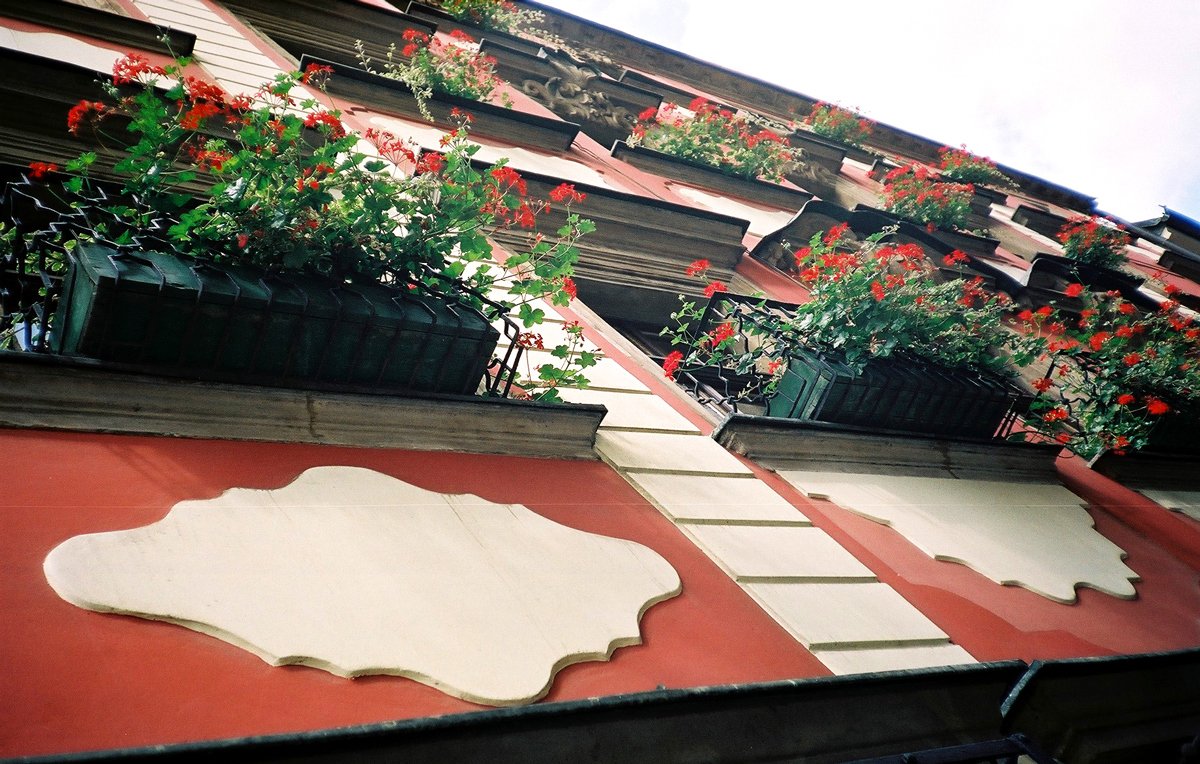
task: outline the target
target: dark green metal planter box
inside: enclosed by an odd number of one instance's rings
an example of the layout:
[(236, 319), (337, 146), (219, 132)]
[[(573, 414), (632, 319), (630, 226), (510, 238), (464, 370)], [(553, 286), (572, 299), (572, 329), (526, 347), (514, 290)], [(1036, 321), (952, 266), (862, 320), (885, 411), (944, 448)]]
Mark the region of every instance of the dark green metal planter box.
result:
[(55, 322), (53, 345), (57, 352), (232, 381), (293, 386), (314, 382), (382, 390), (474, 394), (498, 343), (499, 332), (474, 308), (375, 284), (349, 286), (314, 276), (275, 276), (253, 268), (217, 266), (161, 253), (126, 253), (98, 244), (80, 244), (72, 256)]
[(860, 373), (835, 356), (800, 351), (791, 360), (774, 394), (767, 402), (767, 415), (788, 418), (939, 435), (988, 438), (993, 437), (1011, 410), (1019, 395), (1015, 389), (1001, 381), (972, 372), (954, 370), (909, 360), (871, 359)]

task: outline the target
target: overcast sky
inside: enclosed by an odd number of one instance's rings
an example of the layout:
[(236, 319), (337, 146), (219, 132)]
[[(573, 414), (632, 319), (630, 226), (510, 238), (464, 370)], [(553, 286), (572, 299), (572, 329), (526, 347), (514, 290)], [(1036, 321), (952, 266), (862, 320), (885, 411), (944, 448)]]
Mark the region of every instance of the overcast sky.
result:
[(866, 116), (955, 147), (965, 143), (971, 151), (1097, 198), (1099, 208), (1134, 222), (1158, 215), (1160, 204), (1200, 219), (1200, 0), (763, 0), (542, 0), (544, 3), (720, 65), (776, 83), (809, 96), (860, 109)]

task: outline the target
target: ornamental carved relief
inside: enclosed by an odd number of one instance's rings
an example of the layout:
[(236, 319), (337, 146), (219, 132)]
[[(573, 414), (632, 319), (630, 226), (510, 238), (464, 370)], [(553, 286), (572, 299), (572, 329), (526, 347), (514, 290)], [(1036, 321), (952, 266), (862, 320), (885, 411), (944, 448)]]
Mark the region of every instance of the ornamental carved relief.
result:
[(615, 104), (609, 96), (593, 87), (593, 83), (603, 75), (593, 67), (550, 57), (548, 62), (556, 74), (545, 81), (526, 79), (521, 83), (522, 90), (565, 118), (597, 123), (624, 132), (632, 131), (638, 117), (628, 108)]
[(641, 643), (639, 620), (645, 609), (682, 591), (679, 576), (666, 560), (643, 545), (562, 526), (519, 504), (500, 504), (473, 495), (436, 493), (373, 470), (342, 465), (309, 468), (287, 486), (271, 489), (232, 488), (218, 497), (178, 502), (161, 520), (139, 528), (74, 536), (51, 551), (43, 564), (48, 582), (62, 598), (82, 608), (176, 623), (251, 651), (272, 665), (303, 664), (344, 677), (380, 674), (404, 676), (476, 703), (514, 706), (545, 696), (558, 670), (575, 662), (608, 659), (619, 647)]

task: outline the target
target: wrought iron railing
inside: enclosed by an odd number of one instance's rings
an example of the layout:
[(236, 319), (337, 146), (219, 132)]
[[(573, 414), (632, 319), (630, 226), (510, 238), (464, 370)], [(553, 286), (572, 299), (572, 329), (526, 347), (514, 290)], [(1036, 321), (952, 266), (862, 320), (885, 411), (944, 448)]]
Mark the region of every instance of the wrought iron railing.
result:
[[(88, 250), (115, 279), (141, 277), (151, 292), (139, 298), (158, 307), (178, 296), (179, 272), (168, 274), (162, 258), (145, 258), (144, 252), (171, 253), (173, 249), (165, 234), (172, 221), (158, 218), (146, 228), (117, 237), (121, 222), (105, 210), (119, 199), (112, 187), (94, 183), (88, 203), (70, 203), (15, 168), (0, 168), (0, 221), (7, 227), (0, 255), (0, 351), (76, 355), (82, 363), (99, 363), (107, 368), (217, 381), (354, 392), (428, 391), (463, 364), (483, 369), (482, 382), (453, 392), (503, 397), (512, 393), (524, 350), (518, 341), (521, 329), (498, 301), (433, 272), (422, 275), (419, 294), (414, 276), (389, 275), (386, 285), (332, 284), (307, 277), (219, 268), (209, 263), (168, 257), (166, 262), (183, 264), (185, 278), (195, 285), (193, 298), (173, 307), (173, 324), (164, 324), (161, 311), (151, 311), (142, 335), (151, 338), (166, 332), (181, 332), (175, 357), (162, 357), (151, 341), (123, 350), (109, 321), (86, 343), (92, 348), (106, 348), (101, 361), (90, 360), (65, 337), (71, 311), (79, 308), (63, 298), (69, 264)], [(314, 347), (287, 313), (313, 314), (320, 302), (331, 323), (323, 346)], [(455, 328), (492, 324), (502, 339), (494, 353), (490, 346), (476, 359), (471, 343), (456, 339)], [(223, 293), (232, 306), (220, 326), (214, 327), (201, 302), (206, 291)], [(417, 326), (387, 321), (367, 297), (385, 293), (389, 311), (407, 311), (418, 316)], [(412, 346), (419, 361), (410, 368), (389, 367), (390, 351), (402, 342)], [(234, 335), (232, 326), (247, 318), (252, 335)], [(384, 361), (364, 365), (360, 359), (383, 348)], [(196, 348), (202, 341), (210, 346), (205, 353)], [(87, 248), (104, 247), (101, 255)]]

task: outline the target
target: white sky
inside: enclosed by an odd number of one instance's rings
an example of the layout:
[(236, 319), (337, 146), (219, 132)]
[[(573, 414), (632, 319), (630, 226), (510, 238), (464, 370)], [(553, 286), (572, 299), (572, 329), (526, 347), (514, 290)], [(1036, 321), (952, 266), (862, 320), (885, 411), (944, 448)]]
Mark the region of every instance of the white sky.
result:
[(741, 0), (539, 0), (546, 4), (726, 67), (773, 82), (809, 96), (860, 109), (868, 117), (955, 147), (965, 143), (971, 151), (1097, 198), (1098, 208), (1134, 222), (1158, 215), (1160, 204), (1200, 219), (1200, 0)]

